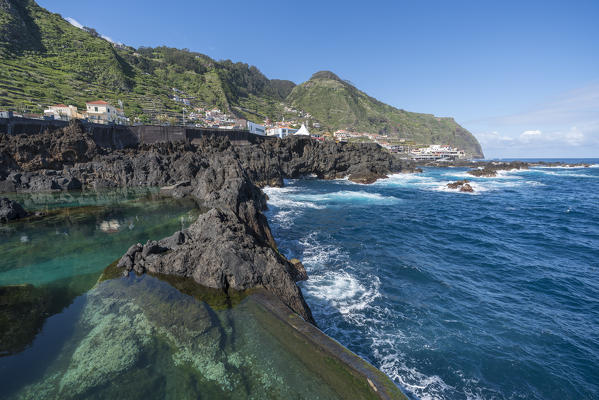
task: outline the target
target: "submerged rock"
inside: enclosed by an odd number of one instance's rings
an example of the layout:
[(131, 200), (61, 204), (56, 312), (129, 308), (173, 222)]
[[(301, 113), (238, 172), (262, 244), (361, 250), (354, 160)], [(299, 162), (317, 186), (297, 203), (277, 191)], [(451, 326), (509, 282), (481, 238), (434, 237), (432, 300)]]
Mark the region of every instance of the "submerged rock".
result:
[(0, 198), (0, 223), (5, 223), (9, 221), (26, 217), (28, 215), (27, 213), (20, 204), (7, 198)]
[(78, 296), (90, 289), (94, 284), (97, 278), (96, 273), (57, 281), (52, 284), (37, 286), (28, 284), (18, 285), (0, 286), (0, 357), (19, 353), (29, 346), (41, 330), (47, 318), (60, 312), (66, 307)]
[[(62, 345), (59, 355), (44, 370), (40, 377), (34, 377), (11, 398), (23, 399), (140, 398), (188, 399), (197, 398), (233, 399), (294, 398), (310, 399), (365, 398), (404, 398), (396, 387), (382, 374), (315, 328), (302, 321), (270, 294), (260, 290), (234, 308), (216, 311), (204, 303), (179, 292), (164, 281), (146, 275), (103, 281), (88, 293), (73, 328), (73, 336)], [(379, 384), (378, 389), (367, 382), (371, 378)]]

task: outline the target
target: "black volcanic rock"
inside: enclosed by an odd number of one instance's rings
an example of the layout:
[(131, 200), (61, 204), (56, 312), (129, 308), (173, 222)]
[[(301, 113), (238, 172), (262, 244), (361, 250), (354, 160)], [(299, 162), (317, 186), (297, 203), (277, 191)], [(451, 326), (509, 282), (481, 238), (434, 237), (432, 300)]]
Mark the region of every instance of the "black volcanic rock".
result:
[(189, 278), (204, 286), (227, 292), (231, 289), (241, 291), (259, 287), (264, 287), (279, 298), (289, 307), (308, 321), (314, 323), (311, 312), (295, 282), (298, 269), (270, 246), (260, 242), (237, 215), (233, 211), (213, 208), (199, 217), (189, 228), (157, 242), (148, 242), (145, 246), (135, 245), (122, 257), (117, 266), (140, 273), (147, 272), (179, 276)]
[(478, 177), (495, 177), (498, 171), (507, 171), (515, 169), (519, 170), (524, 169), (528, 169), (528, 163), (519, 161), (514, 161), (512, 162), (495, 162), (485, 163), (483, 167), (475, 169), (468, 171), (468, 174)]
[(465, 183), (459, 188), (460, 192), (466, 192), (470, 193), (474, 192), (474, 191), (470, 184), (466, 183)]
[(448, 188), (453, 189), (457, 189), (464, 185), (469, 183), (470, 181), (466, 179), (464, 180), (459, 180), (455, 182), (448, 183), (447, 186)]
[(309, 138), (289, 137), (282, 140), (270, 140), (258, 145), (238, 147), (240, 161), (253, 181), (260, 186), (281, 186), (283, 178), (297, 178), (308, 175), (315, 175), (320, 179), (335, 179), (355, 175), (357, 180), (367, 176), (370, 183), (376, 179), (385, 177), (387, 173), (402, 172), (415, 172), (414, 166), (412, 162), (400, 159), (374, 143), (363, 143), (359, 144), (345, 143), (337, 143), (330, 141), (320, 142)]
[(27, 135), (23, 134), (15, 136), (3, 135), (0, 141), (0, 168), (18, 166), (22, 171), (33, 171), (43, 169), (62, 169), (64, 165), (71, 165), (75, 163), (89, 161), (97, 154), (99, 150), (90, 135), (86, 133), (80, 121), (74, 120), (67, 127), (34, 135)]
[(161, 193), (177, 197), (191, 196), (205, 212), (190, 228), (156, 242), (132, 246), (119, 262), (120, 267), (130, 271), (172, 275), (191, 279), (201, 285), (222, 290), (246, 290), (263, 286), (309, 322), (315, 322), (296, 282), (307, 279), (307, 273), (299, 261), (290, 262), (280, 254), (263, 211), (267, 208), (266, 197), (259, 187), (267, 185), (283, 186), (283, 179), (314, 175), (322, 179), (349, 178), (364, 183), (370, 183), (390, 173), (414, 171), (412, 163), (400, 160), (376, 144), (350, 144), (316, 141), (309, 138), (296, 138), (267, 140), (257, 144), (234, 146), (224, 137), (207, 135), (188, 143), (160, 143), (117, 150), (98, 147), (77, 122), (55, 132), (29, 136), (4, 136), (0, 149), (0, 187), (15, 192), (37, 192), (78, 189), (85, 190), (126, 187), (162, 187)]
[(20, 204), (7, 198), (0, 198), (0, 223), (5, 223), (9, 221), (17, 219), (26, 217), (28, 215), (27, 213)]

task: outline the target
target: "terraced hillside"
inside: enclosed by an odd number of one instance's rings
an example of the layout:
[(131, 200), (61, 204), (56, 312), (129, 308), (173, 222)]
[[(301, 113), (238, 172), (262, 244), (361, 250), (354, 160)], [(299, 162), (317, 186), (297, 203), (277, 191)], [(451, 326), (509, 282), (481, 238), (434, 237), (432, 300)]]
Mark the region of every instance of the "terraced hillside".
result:
[[(474, 137), (451, 118), (438, 118), (431, 115), (406, 112), (385, 104), (367, 95), (330, 72), (317, 72), (309, 81), (297, 86), (291, 81), (266, 78), (256, 67), (229, 61), (217, 61), (200, 53), (166, 47), (136, 49), (128, 46), (116, 45), (102, 38), (92, 29), (80, 29), (70, 24), (61, 16), (43, 9), (33, 0), (0, 0), (0, 109), (39, 113), (49, 105), (59, 103), (72, 104), (82, 108), (89, 99), (103, 99), (115, 104), (122, 102), (126, 113), (133, 121), (146, 122), (161, 120), (172, 123), (181, 118), (184, 106), (172, 99), (174, 87), (196, 106), (215, 107), (255, 122), (262, 122), (266, 117), (275, 120), (297, 118), (298, 114), (312, 114), (311, 122), (319, 122), (323, 131), (346, 129), (375, 133), (385, 133), (424, 144), (432, 143), (456, 145), (477, 157), (482, 157), (482, 150)], [(290, 113), (289, 106), (298, 111)]]

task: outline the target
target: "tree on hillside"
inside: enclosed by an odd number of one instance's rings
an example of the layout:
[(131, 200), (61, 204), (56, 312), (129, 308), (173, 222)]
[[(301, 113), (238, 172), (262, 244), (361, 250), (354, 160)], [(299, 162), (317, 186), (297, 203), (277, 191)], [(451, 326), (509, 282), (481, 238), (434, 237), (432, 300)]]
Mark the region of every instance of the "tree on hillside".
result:
[(89, 33), (93, 36), (96, 37), (100, 37), (99, 33), (93, 28), (92, 28), (85, 26), (84, 25), (83, 30)]

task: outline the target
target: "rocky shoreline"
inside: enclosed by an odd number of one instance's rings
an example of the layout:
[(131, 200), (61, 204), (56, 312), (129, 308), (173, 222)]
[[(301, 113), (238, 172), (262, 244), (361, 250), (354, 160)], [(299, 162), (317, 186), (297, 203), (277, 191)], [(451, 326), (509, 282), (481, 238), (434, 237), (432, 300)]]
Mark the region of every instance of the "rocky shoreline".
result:
[(553, 162), (540, 161), (536, 162), (516, 161), (483, 161), (461, 160), (456, 160), (452, 161), (416, 162), (416, 165), (424, 167), (441, 167), (450, 168), (454, 167), (471, 168), (467, 173), (475, 177), (495, 177), (499, 171), (522, 170), (526, 170), (532, 167), (559, 168), (588, 168), (592, 165), (588, 163), (575, 163)]
[(192, 197), (204, 212), (188, 229), (174, 233), (171, 237), (143, 245), (134, 243), (118, 264), (125, 273), (131, 271), (138, 273), (150, 272), (188, 278), (203, 286), (228, 292), (264, 288), (273, 294), (305, 320), (316, 324), (296, 282), (308, 278), (301, 263), (288, 261), (278, 250), (265, 216), (266, 198), (260, 187), (268, 186), (283, 186), (283, 179), (314, 175), (321, 179), (347, 178), (358, 183), (371, 183), (392, 173), (416, 171), (412, 163), (398, 159), (375, 144), (340, 144), (295, 137), (234, 147), (225, 137), (206, 136), (189, 143), (160, 143), (121, 149), (114, 149), (98, 146), (77, 121), (65, 128), (36, 135), (1, 135), (0, 140), (0, 192), (26, 193), (74, 190), (97, 190), (105, 188), (148, 187), (162, 187), (162, 193), (175, 197)]

